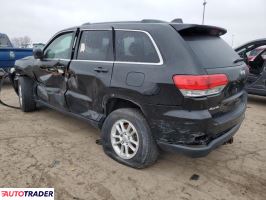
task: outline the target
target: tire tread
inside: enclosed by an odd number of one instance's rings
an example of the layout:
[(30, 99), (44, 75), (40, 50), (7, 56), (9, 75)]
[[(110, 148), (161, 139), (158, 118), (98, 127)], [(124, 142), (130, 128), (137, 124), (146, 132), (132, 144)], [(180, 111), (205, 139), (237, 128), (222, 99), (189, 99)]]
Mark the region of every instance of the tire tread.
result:
[(22, 97), (23, 101), (22, 100), (21, 110), (24, 112), (31, 112), (35, 110), (36, 110), (36, 103), (34, 99), (33, 90), (33, 80), (27, 77), (23, 76), (22, 76), (20, 77), (19, 78), (19, 83), (21, 86), (22, 93)]

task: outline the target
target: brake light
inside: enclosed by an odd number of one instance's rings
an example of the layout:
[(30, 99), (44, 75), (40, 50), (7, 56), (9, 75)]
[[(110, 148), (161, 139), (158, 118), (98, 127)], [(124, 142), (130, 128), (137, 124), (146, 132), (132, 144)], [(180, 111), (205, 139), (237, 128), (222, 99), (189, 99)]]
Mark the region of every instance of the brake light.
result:
[(224, 74), (214, 74), (212, 75), (175, 75), (173, 76), (173, 80), (175, 85), (181, 92), (184, 96), (191, 97), (199, 97), (211, 95), (220, 93), (228, 83), (228, 79), (226, 75)]

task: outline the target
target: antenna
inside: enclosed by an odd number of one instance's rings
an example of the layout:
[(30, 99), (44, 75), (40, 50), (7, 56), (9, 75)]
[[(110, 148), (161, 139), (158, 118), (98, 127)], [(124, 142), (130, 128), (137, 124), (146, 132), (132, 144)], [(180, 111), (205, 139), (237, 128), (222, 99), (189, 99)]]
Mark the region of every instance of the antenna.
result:
[(203, 5), (203, 13), (202, 24), (204, 24), (205, 18), (205, 9), (207, 2), (208, 1), (204, 0)]

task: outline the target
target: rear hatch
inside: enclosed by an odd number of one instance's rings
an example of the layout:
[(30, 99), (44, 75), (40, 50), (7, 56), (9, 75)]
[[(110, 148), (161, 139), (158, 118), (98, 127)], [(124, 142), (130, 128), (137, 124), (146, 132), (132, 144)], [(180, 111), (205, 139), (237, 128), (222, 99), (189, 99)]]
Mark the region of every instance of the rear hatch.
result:
[[(241, 61), (239, 56), (220, 36), (226, 33), (225, 29), (212, 26), (177, 24), (171, 24), (174, 29), (179, 33), (184, 40), (189, 52), (191, 52), (198, 66), (197, 67), (203, 68), (206, 74), (204, 75), (205, 80), (207, 75), (207, 85), (213, 85), (210, 91), (203, 93), (197, 93), (190, 91), (182, 94), (185, 96), (184, 101), (184, 107), (190, 110), (197, 110), (208, 109), (213, 117), (221, 117), (227, 114), (240, 111), (243, 112), (246, 102), (246, 97), (244, 89), (244, 85), (248, 74), (248, 69), (245, 63)], [(190, 82), (197, 78), (195, 75), (190, 81)], [(196, 87), (201, 82), (195, 82)], [(179, 85), (175, 82), (176, 86), (180, 89)], [(226, 78), (222, 77), (226, 74)], [(212, 81), (212, 83), (208, 83), (208, 81)], [(190, 95), (194, 93), (194, 96)]]

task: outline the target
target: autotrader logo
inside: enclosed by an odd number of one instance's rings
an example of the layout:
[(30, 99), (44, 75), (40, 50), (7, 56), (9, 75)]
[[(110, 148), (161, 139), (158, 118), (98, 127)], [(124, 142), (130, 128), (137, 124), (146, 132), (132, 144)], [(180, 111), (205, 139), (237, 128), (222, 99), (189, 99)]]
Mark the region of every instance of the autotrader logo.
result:
[(54, 200), (54, 188), (0, 188), (0, 200), (37, 200), (35, 199), (42, 200)]

